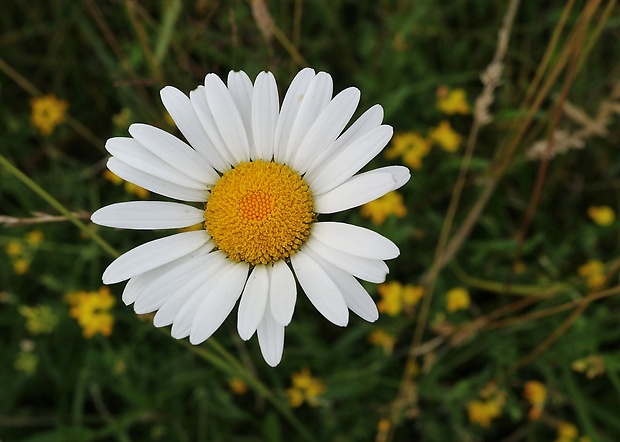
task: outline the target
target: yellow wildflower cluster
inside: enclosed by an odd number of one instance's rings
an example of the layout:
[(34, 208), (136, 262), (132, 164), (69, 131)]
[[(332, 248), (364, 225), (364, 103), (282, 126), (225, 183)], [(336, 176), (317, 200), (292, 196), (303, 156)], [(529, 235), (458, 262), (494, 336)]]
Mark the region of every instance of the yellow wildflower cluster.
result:
[(394, 335), (381, 328), (377, 328), (368, 336), (368, 340), (371, 344), (382, 347), (385, 355), (391, 355), (395, 344), (396, 339)]
[(69, 104), (63, 100), (59, 100), (54, 94), (47, 94), (47, 95), (35, 98), (30, 101), (31, 107), (31, 117), (30, 119), (32, 126), (38, 129), (41, 134), (48, 137), (58, 125), (62, 124), (65, 120), (65, 115)]
[(492, 420), (500, 416), (501, 416), (506, 400), (506, 393), (498, 388), (496, 384), (490, 382), (480, 393), (480, 399), (469, 401), (466, 406), (469, 421), (482, 427), (488, 428)]
[(393, 215), (399, 218), (403, 218), (407, 214), (407, 210), (403, 203), (403, 198), (401, 194), (395, 191), (393, 191), (373, 201), (367, 203), (362, 206), (359, 213), (366, 218), (370, 218), (375, 225), (380, 225), (384, 223), (388, 216)]
[(578, 269), (578, 273), (582, 278), (586, 279), (586, 285), (591, 289), (599, 289), (604, 285), (605, 281), (605, 267), (604, 263), (599, 260), (592, 259), (582, 265)]
[(611, 207), (607, 206), (590, 206), (587, 211), (588, 215), (592, 220), (595, 224), (602, 226), (608, 226), (614, 223), (616, 217), (615, 212)]
[(605, 361), (601, 356), (592, 354), (584, 358), (576, 360), (571, 364), (571, 368), (576, 371), (581, 373), (585, 373), (586, 377), (590, 379), (594, 378), (601, 375), (605, 373)]
[(149, 195), (148, 190), (129, 182), (125, 181), (119, 177), (109, 170), (106, 169), (103, 175), (105, 179), (111, 182), (116, 185), (123, 184), (125, 192), (132, 194), (142, 199), (147, 199)]
[(386, 159), (393, 160), (400, 156), (405, 164), (414, 170), (420, 170), (422, 166), (422, 160), (430, 151), (431, 143), (416, 132), (408, 132), (404, 133), (398, 133), (394, 135), (390, 147), (385, 152)]
[(437, 91), (437, 98), (438, 98), (436, 106), (438, 110), (447, 115), (458, 114), (466, 115), (470, 114), (470, 108), (467, 102), (465, 89), (459, 88), (451, 90), (445, 86), (440, 86)]
[(26, 320), (26, 328), (32, 335), (50, 333), (54, 329), (58, 322), (58, 317), (55, 315), (50, 306), (46, 305), (28, 306), (24, 305), (19, 307), (19, 312)]
[(71, 306), (70, 315), (77, 320), (83, 331), (84, 338), (90, 338), (99, 333), (105, 336), (111, 335), (114, 321), (114, 316), (109, 312), (115, 303), (115, 300), (107, 287), (103, 287), (98, 291), (81, 291), (68, 293), (65, 298), (66, 302)]
[(33, 230), (26, 234), (23, 240), (16, 239), (9, 241), (5, 247), (5, 252), (11, 259), (14, 273), (18, 275), (24, 274), (28, 271), (33, 258), (36, 251), (43, 241), (43, 233), (39, 230)]
[(523, 396), (531, 405), (529, 416), (530, 420), (534, 421), (540, 418), (547, 396), (547, 390), (545, 385), (538, 381), (527, 381), (524, 386)]
[(464, 310), (469, 308), (471, 301), (469, 292), (465, 288), (457, 287), (449, 290), (446, 294), (446, 307), (449, 313), (455, 312), (459, 310)]
[(307, 367), (300, 371), (292, 374), (292, 387), (286, 390), (289, 403), (292, 407), (300, 407), (305, 402), (312, 406), (317, 406), (319, 402), (318, 400), (319, 396), (325, 392), (326, 388), (324, 384), (318, 379), (312, 376), (310, 371)]
[(424, 291), (422, 287), (414, 286), (409, 284), (403, 285), (397, 281), (393, 281), (382, 284), (377, 287), (378, 292), (381, 298), (377, 305), (379, 311), (391, 316), (398, 316), (403, 310), (410, 312), (417, 305), (419, 301), (424, 295)]
[(452, 129), (450, 122), (446, 120), (442, 120), (439, 125), (431, 129), (429, 133), (429, 138), (447, 152), (456, 152), (460, 147), (463, 137)]

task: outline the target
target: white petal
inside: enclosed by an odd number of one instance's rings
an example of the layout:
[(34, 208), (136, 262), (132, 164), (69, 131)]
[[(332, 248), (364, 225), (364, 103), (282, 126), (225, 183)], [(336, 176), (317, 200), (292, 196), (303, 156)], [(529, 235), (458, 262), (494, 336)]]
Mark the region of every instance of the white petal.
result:
[(297, 294), (297, 285), (292, 272), (288, 266), (284, 261), (281, 260), (276, 262), (273, 266), (268, 267), (269, 273), (269, 300), (271, 312), (275, 320), (279, 323), (284, 326), (288, 325), (291, 321), (295, 306)]
[(110, 138), (106, 143), (105, 148), (117, 159), (134, 168), (159, 178), (191, 189), (206, 190), (207, 185), (186, 175), (184, 172), (174, 167), (157, 156), (148, 150), (137, 141), (131, 138), (121, 137)]
[(110, 227), (130, 229), (159, 229), (182, 228), (194, 225), (204, 221), (204, 211), (188, 205), (172, 202), (150, 201), (132, 201), (114, 204), (101, 208), (92, 214), (91, 221), (99, 225)]
[(188, 145), (171, 134), (163, 130), (149, 125), (136, 123), (129, 126), (129, 133), (145, 148), (168, 164), (192, 178), (200, 182), (212, 185), (219, 179), (219, 176), (204, 157), (194, 150)]
[(104, 284), (111, 284), (123, 281), (132, 277), (173, 261), (196, 250), (207, 242), (211, 238), (205, 231), (193, 231), (180, 233), (151, 241), (141, 245), (123, 254), (110, 264), (104, 272), (103, 279)]
[(223, 168), (218, 168), (219, 172), (224, 172), (230, 169), (230, 166), (236, 163), (235, 159), (227, 146), (220, 133), (212, 113), (209, 107), (204, 86), (199, 86), (198, 88), (190, 92), (190, 100), (202, 126), (212, 143), (217, 153), (223, 160), (224, 164)]
[(287, 91), (283, 101), (279, 117), (278, 118), (274, 140), (274, 158), (276, 162), (284, 163), (286, 150), (293, 125), (305, 94), (309, 85), (315, 76), (314, 70), (310, 68), (303, 68), (295, 77), (292, 81)]
[(193, 107), (189, 98), (181, 91), (171, 86), (167, 86), (160, 90), (160, 96), (165, 107), (175, 122), (180, 131), (194, 149), (198, 152), (216, 169), (222, 171), (227, 170), (225, 163), (215, 148), (212, 142), (207, 135)]
[(208, 104), (221, 136), (229, 150), (232, 154), (236, 164), (250, 159), (250, 151), (247, 133), (244, 126), (243, 121), (229, 91), (219, 77), (214, 74), (208, 74), (205, 78), (205, 91)]
[(316, 157), (311, 159), (309, 167), (306, 168), (309, 174), (315, 173), (316, 170), (320, 170), (325, 163), (333, 155), (341, 149), (375, 128), (381, 125), (384, 116), (383, 109), (380, 105), (374, 105), (364, 113), (330, 146), (321, 154)]
[(313, 79), (303, 97), (300, 106), (290, 133), (285, 152), (285, 163), (293, 165), (293, 161), (301, 144), (309, 129), (316, 120), (318, 116), (331, 100), (333, 89), (333, 82), (331, 76), (324, 72), (319, 72)]
[(227, 86), (231, 96), (238, 110), (244, 125), (250, 146), (251, 153), (253, 149), (252, 123), (251, 118), (251, 112), (253, 88), (252, 82), (246, 73), (242, 71), (230, 71), (227, 80)]
[(317, 240), (311, 236), (309, 240), (305, 243), (304, 247), (309, 247), (318, 255), (327, 261), (361, 279), (375, 283), (383, 283), (389, 270), (385, 262), (379, 260), (364, 258), (339, 251), (328, 246)]
[(211, 289), (205, 293), (204, 299), (196, 312), (192, 325), (190, 336), (190, 343), (195, 345), (200, 343), (209, 338), (220, 326), (230, 313), (241, 294), (247, 279), (249, 266), (247, 263), (239, 262), (232, 267)]
[(190, 202), (203, 202), (207, 200), (208, 194), (207, 190), (199, 190), (187, 187), (168, 181), (156, 176), (146, 173), (126, 164), (113, 156), (107, 163), (107, 168), (122, 179), (150, 191), (167, 197)]
[(313, 195), (314, 199), (315, 212), (322, 214), (334, 213), (356, 207), (376, 199), (393, 190), (397, 189), (406, 183), (410, 177), (410, 173), (407, 167), (400, 166), (389, 166), (362, 173), (354, 176), (347, 181), (335, 188), (327, 192), (320, 195)]
[(374, 301), (357, 279), (349, 273), (342, 270), (335, 266), (330, 264), (317, 255), (310, 249), (306, 249), (306, 252), (322, 266), (326, 271), (330, 277), (337, 285), (348, 307), (355, 313), (363, 319), (370, 322), (376, 321), (379, 315), (378, 310)]
[(207, 240), (207, 243), (193, 252), (183, 257), (161, 266), (135, 276), (130, 279), (126, 285), (122, 295), (122, 299), (125, 304), (129, 305), (133, 303), (143, 294), (145, 289), (151, 285), (153, 281), (157, 279), (161, 274), (166, 273), (170, 270), (182, 264), (187, 261), (191, 260), (208, 253), (212, 247), (212, 242)]
[(359, 102), (360, 96), (360, 92), (357, 88), (351, 87), (339, 93), (324, 109), (307, 132), (299, 146), (295, 155), (291, 163), (294, 169), (301, 173), (305, 173), (313, 160), (319, 157), (336, 140), (351, 118)]
[(254, 140), (253, 144), (252, 159), (262, 159), (266, 161), (270, 161), (273, 155), (275, 133), (279, 112), (279, 97), (275, 78), (271, 72), (260, 72), (256, 79), (253, 91), (251, 112), (252, 122), (252, 132)]
[(143, 290), (135, 302), (134, 307), (134, 311), (138, 314), (143, 314), (152, 312), (158, 309), (177, 291), (189, 283), (198, 273), (203, 271), (208, 266), (211, 259), (208, 254), (203, 254), (199, 255), (191, 254), (195, 256), (185, 257), (175, 261), (176, 265), (164, 271), (159, 272)]
[(311, 302), (324, 317), (336, 325), (343, 327), (347, 325), (349, 316), (347, 306), (339, 289), (323, 268), (313, 259), (307, 254), (301, 251), (297, 251), (291, 258), (291, 262), (297, 278), (304, 291)]
[(273, 367), (277, 366), (280, 362), (282, 357), (284, 342), (284, 326), (278, 323), (272, 316), (268, 308), (266, 309), (261, 322), (258, 327), (257, 332), (261, 352), (267, 364)]
[(396, 258), (400, 253), (399, 249), (393, 242), (381, 235), (371, 230), (361, 227), (349, 224), (336, 222), (321, 222), (312, 224), (312, 236), (319, 241), (328, 246), (337, 250), (354, 255), (366, 258), (380, 260), (384, 260)]
[(382, 150), (392, 137), (393, 131), (391, 127), (386, 125), (382, 125), (372, 130), (337, 152), (326, 161), (322, 168), (311, 174), (306, 174), (305, 179), (312, 190), (314, 194), (320, 194), (330, 190), (345, 182), (378, 154)]
[(238, 310), (238, 332), (241, 338), (246, 341), (251, 338), (258, 326), (263, 316), (268, 299), (269, 285), (269, 277), (266, 265), (256, 265), (248, 278), (246, 285), (242, 294)]
[[(199, 288), (211, 283), (211, 279), (216, 275), (220, 273), (225, 266), (230, 263), (223, 252), (218, 251), (210, 253), (200, 260), (204, 259), (203, 270), (187, 280), (186, 284), (173, 293), (171, 295), (160, 308), (154, 318), (154, 326), (160, 327), (172, 324), (181, 309), (193, 295), (200, 296)], [(191, 329), (191, 322), (193, 317), (188, 320), (187, 330)]]

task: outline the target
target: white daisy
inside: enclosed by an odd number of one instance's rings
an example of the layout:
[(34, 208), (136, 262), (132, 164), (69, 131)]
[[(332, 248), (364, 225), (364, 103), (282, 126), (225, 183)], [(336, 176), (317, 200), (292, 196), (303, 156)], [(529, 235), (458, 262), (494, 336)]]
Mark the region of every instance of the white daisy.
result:
[(160, 129), (145, 124), (134, 124), (129, 128), (130, 138), (111, 138), (105, 146), (112, 155), (106, 166), (115, 174), (154, 193), (201, 206), (171, 202), (144, 201), (119, 203), (101, 208), (92, 215), (92, 221), (103, 226), (133, 229), (176, 229), (203, 223), (203, 230), (178, 233), (140, 245), (117, 258), (103, 273), (103, 283), (112, 284), (128, 280), (121, 299), (141, 314), (157, 311), (153, 321), (156, 327), (172, 325), (171, 335), (177, 339), (189, 336), (191, 344), (201, 344), (219, 328), (240, 298), (237, 324), (240, 337), (248, 341), (256, 331), (262, 354), (269, 365), (276, 366), (282, 358), (285, 326), (291, 322), (297, 295), (297, 281), (318, 312), (337, 326), (347, 326), (350, 310), (371, 323), (379, 317), (375, 303), (357, 279), (381, 284), (389, 270), (384, 261), (399, 256), (398, 246), (376, 232), (346, 223), (317, 221), (318, 215), (339, 212), (368, 202), (404, 185), (410, 177), (408, 169), (398, 165), (357, 174), (390, 140), (393, 128), (382, 124), (383, 108), (375, 104), (344, 131), (358, 104), (361, 92), (352, 86), (333, 97), (331, 75), (306, 68), (297, 73), (280, 107), (276, 80), (270, 72), (260, 72), (254, 84), (244, 72), (230, 72), (226, 86), (218, 76), (208, 73), (203, 84), (187, 96), (169, 85), (161, 90), (161, 100), (189, 144)]

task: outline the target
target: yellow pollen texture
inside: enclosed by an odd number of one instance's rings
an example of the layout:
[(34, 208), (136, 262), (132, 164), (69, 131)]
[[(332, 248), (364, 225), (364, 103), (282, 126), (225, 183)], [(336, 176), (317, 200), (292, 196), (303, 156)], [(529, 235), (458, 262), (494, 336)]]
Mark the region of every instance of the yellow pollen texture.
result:
[(252, 265), (273, 263), (281, 259), (285, 259), (294, 253), (308, 238), (310, 224), (314, 219), (312, 194), (309, 188), (301, 176), (285, 165), (260, 160), (243, 163), (223, 174), (212, 190), (205, 209), (205, 227), (218, 248), (223, 251), (233, 260), (247, 262)]

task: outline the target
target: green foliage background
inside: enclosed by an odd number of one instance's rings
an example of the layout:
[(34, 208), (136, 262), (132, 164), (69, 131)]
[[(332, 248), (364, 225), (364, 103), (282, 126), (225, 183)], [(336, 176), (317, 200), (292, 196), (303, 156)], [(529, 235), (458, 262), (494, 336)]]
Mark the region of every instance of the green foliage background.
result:
[[(592, 441), (620, 441), (620, 362), (618, 222), (602, 227), (587, 217), (587, 207), (601, 204), (620, 209), (618, 102), (620, 15), (615, 1), (520, 1), (488, 125), (479, 128), (455, 218), (446, 228), (450, 238), (467, 233), (444, 267), (432, 267), (445, 251), (439, 241), (466, 150), (465, 143), (455, 155), (434, 148), (402, 190), (408, 214), (374, 227), (354, 209), (345, 219), (377, 230), (400, 245), (402, 256), (390, 264), (390, 280), (427, 287), (426, 302), (400, 317), (383, 316), (373, 325), (354, 317), (346, 330), (331, 325), (301, 296), (287, 334), (283, 362), (274, 370), (263, 363), (255, 337), (246, 344), (237, 337), (234, 314), (206, 344), (196, 348), (141, 320), (120, 301), (121, 286), (113, 286), (115, 326), (111, 336), (85, 339), (62, 298), (69, 291), (99, 289), (102, 271), (113, 258), (91, 237), (94, 232), (121, 252), (156, 237), (155, 233), (99, 229), (86, 219), (85, 233), (69, 222), (9, 225), (0, 230), (2, 247), (38, 228), (46, 236), (25, 275), (15, 275), (10, 256), (0, 251), (0, 440), (5, 441), (257, 441), (261, 440), (406, 441), (554, 440), (559, 421), (571, 422)], [(305, 65), (331, 73), (337, 92), (353, 84), (362, 90), (361, 111), (378, 102), (385, 108), (385, 121), (399, 132), (426, 132), (445, 117), (435, 107), (437, 87), (465, 88), (471, 105), (484, 88), (479, 77), (493, 59), (508, 2), (496, 0), (435, 1), (431, 0), (199, 1), (62, 0), (35, 3), (9, 0), (0, 13), (0, 156), (0, 213), (29, 219), (34, 211), (58, 216), (58, 207), (41, 198), (9, 164), (14, 165), (71, 212), (90, 212), (112, 202), (135, 199), (101, 177), (107, 156), (103, 148), (106, 138), (125, 135), (128, 124), (140, 121), (176, 132), (166, 120), (158, 91), (169, 83), (188, 93), (211, 71), (225, 77), (229, 70), (245, 70), (253, 79), (260, 70), (274, 71), (282, 93), (296, 72)], [(594, 119), (603, 102), (617, 103), (602, 132), (585, 140), (585, 146), (554, 157), (546, 164), (526, 158), (528, 147), (557, 128), (572, 132), (582, 127), (558, 110), (566, 99)], [(48, 92), (68, 102), (70, 119), (45, 138), (30, 123), (30, 98)], [(291, 374), (307, 366), (327, 387), (317, 406), (289, 407), (285, 392), (291, 385)], [(466, 403), (478, 399), (490, 382), (506, 394), (502, 413), (487, 429), (467, 419)], [(19, 306), (48, 304), (60, 320), (51, 334), (30, 335)], [(542, 419), (530, 421), (522, 385), (531, 379), (544, 383), (548, 394)], [(576, 269), (591, 258), (606, 263), (606, 284), (598, 291), (588, 288)], [(445, 292), (456, 285), (468, 288), (473, 300), (468, 311), (446, 313)], [(15, 360), (24, 340), (33, 341), (39, 363), (33, 375), (15, 369)], [(605, 362), (605, 372), (591, 379), (571, 368), (573, 361), (597, 355)], [(368, 342), (368, 335), (381, 326), (399, 338), (391, 356)], [(475, 124), (474, 116), (449, 117), (454, 128), (466, 137)], [(245, 395), (233, 395), (227, 381), (242, 377), (250, 389)], [(408, 356), (422, 367), (413, 379), (405, 375)], [(124, 109), (131, 117), (115, 126), (112, 117)], [(532, 87), (538, 67), (543, 66), (543, 83)], [(386, 435), (377, 429), (381, 418), (390, 423)], [(524, 101), (531, 87), (540, 104)], [(377, 157), (371, 167), (391, 162)], [(489, 182), (495, 183), (486, 201)], [(470, 211), (482, 202), (480, 213)]]

